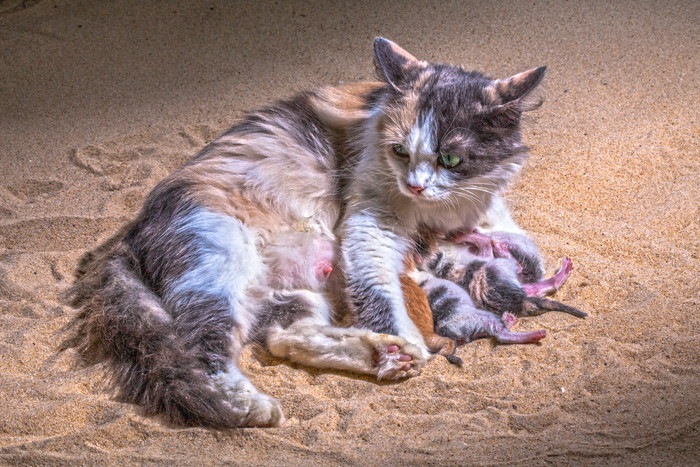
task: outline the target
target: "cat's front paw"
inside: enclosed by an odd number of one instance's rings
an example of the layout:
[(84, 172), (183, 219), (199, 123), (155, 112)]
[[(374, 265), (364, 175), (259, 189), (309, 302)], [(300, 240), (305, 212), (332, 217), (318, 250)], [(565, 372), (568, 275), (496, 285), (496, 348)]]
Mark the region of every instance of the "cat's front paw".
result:
[(417, 346), (400, 337), (386, 334), (382, 334), (370, 333), (366, 338), (371, 347), (374, 349), (372, 357), (374, 366), (376, 370), (376, 375), (378, 380), (387, 379), (394, 380), (419, 375), (426, 362), (424, 352)]

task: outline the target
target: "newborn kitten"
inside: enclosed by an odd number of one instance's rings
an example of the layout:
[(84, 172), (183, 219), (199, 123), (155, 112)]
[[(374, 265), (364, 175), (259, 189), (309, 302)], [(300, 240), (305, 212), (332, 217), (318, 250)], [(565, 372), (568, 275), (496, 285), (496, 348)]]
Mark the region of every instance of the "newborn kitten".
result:
[(411, 277), (416, 271), (412, 259), (407, 262), (407, 270), (408, 274), (405, 273), (400, 275), (401, 284), (408, 313), (410, 318), (419, 330), (427, 346), (430, 351), (444, 356), (451, 363), (461, 366), (463, 363), (461, 359), (455, 355), (457, 344), (456, 339), (441, 336), (436, 334), (433, 313), (424, 289)]
[(454, 340), (460, 345), (468, 343), (480, 338), (493, 337), (499, 344), (524, 344), (537, 342), (546, 336), (546, 331), (542, 330), (523, 333), (511, 332), (510, 328), (517, 322), (517, 318), (512, 314), (507, 312), (499, 316), (491, 312), (477, 308), (467, 292), (457, 284), (448, 280), (438, 278), (430, 274), (419, 271), (411, 276), (427, 294), (434, 321), (434, 329), (437, 334)]
[(476, 306), (499, 313), (507, 312), (520, 316), (534, 316), (550, 311), (559, 311), (583, 318), (586, 314), (578, 309), (543, 297), (555, 292), (563, 285), (573, 269), (572, 261), (568, 258), (563, 258), (561, 267), (550, 279), (542, 280), (543, 270), (539, 250), (525, 234), (497, 231), (487, 235), (474, 231), (453, 236), (450, 241), (442, 241), (439, 248), (422, 261), (427, 271), (432, 271), (439, 278), (447, 279), (458, 284), (467, 291)]

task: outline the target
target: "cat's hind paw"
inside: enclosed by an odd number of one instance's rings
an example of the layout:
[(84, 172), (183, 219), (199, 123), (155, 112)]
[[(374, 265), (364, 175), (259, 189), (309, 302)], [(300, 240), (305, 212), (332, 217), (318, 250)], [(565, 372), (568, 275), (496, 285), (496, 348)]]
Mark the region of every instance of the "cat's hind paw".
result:
[(233, 371), (220, 373), (213, 378), (214, 383), (224, 395), (224, 404), (230, 411), (231, 417), (237, 420), (236, 425), (242, 427), (279, 427), (286, 421), (280, 404), (277, 399), (260, 392), (242, 375), (235, 368)]
[(241, 421), (240, 425), (244, 427), (278, 427), (285, 423), (285, 418), (281, 406), (277, 400), (265, 394), (257, 392), (237, 392), (239, 393), (229, 394), (228, 402), (231, 406), (231, 410), (239, 416)]

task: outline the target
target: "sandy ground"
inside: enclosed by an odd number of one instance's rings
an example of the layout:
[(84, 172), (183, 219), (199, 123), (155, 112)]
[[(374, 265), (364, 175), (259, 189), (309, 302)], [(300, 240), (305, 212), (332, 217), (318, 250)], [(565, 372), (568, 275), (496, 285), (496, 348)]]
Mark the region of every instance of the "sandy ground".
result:
[[(700, 46), (700, 3), (639, 1), (595, 2), (381, 2), (365, 2), (348, 9), (343, 2), (188, 2), (0, 0), (0, 463), (55, 464), (101, 463), (288, 464), (600, 464), (687, 465), (700, 463), (700, 267), (700, 162), (698, 121)], [(545, 328), (550, 335), (538, 346), (497, 346), (485, 339), (460, 349), (464, 370), (435, 359), (418, 378), (394, 384), (378, 384), (370, 379), (294, 367), (248, 351), (242, 365), (256, 385), (281, 400), (290, 421), (282, 428), (218, 432), (201, 429), (172, 429), (109, 397), (100, 383), (102, 368), (74, 368), (74, 353), (56, 354), (61, 329), (74, 313), (60, 298), (72, 281), (79, 256), (108, 238), (135, 214), (148, 190), (247, 110), (310, 86), (372, 78), (371, 41), (376, 34), (391, 38), (420, 58), (461, 64), (502, 77), (539, 65), (549, 65), (545, 105), (528, 119), (526, 134), (533, 156), (508, 198), (518, 221), (536, 237), (553, 270), (560, 256), (570, 255), (577, 269), (557, 298), (591, 313), (586, 321), (555, 313), (520, 322), (518, 330)]]

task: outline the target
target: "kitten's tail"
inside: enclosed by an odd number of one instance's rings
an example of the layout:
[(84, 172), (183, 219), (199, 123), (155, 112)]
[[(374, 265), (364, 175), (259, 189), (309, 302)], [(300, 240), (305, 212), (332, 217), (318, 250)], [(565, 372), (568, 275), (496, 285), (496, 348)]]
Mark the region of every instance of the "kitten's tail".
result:
[(207, 366), (211, 357), (202, 349), (184, 347), (173, 331), (172, 318), (163, 308), (160, 300), (137, 275), (126, 250), (121, 244), (104, 258), (93, 259), (89, 270), (78, 279), (70, 292), (72, 304), (81, 310), (69, 326), (70, 335), (61, 346), (61, 351), (73, 346), (88, 363), (105, 362), (109, 368), (110, 380), (119, 400), (139, 405), (149, 415), (164, 415), (170, 423), (185, 426), (204, 426), (214, 428), (231, 428), (245, 425), (246, 420), (226, 402), (226, 397), (210, 378)]
[(549, 311), (559, 311), (581, 318), (585, 318), (588, 316), (585, 312), (581, 311), (576, 308), (566, 305), (557, 301), (545, 298), (528, 296), (523, 301), (521, 316), (535, 316), (543, 314)]

